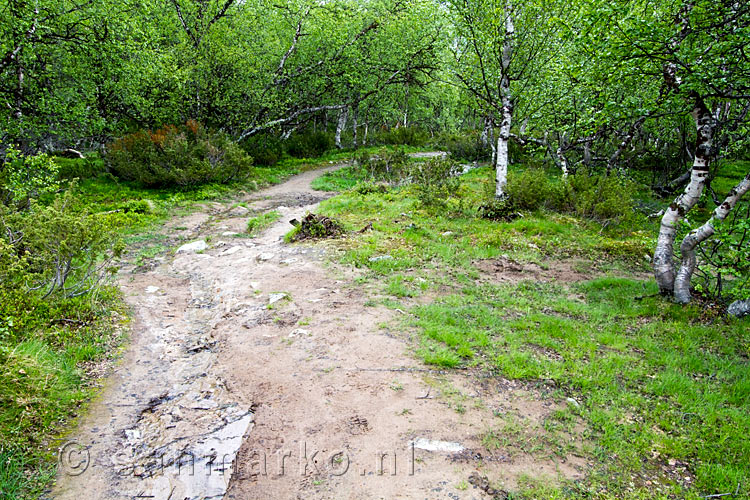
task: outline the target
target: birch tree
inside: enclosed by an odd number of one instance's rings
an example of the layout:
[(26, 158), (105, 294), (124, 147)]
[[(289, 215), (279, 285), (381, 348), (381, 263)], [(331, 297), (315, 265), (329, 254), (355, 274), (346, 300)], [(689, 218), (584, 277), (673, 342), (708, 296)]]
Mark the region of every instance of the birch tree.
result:
[(558, 27), (557, 18), (563, 13), (560, 4), (545, 0), (526, 2), (514, 2), (510, 0), (451, 0), (450, 5), (454, 27), (453, 60), (454, 74), (461, 87), (474, 98), (480, 107), (480, 114), (489, 118), (493, 126), (498, 128), (496, 140), (493, 144), (493, 153), (495, 172), (495, 197), (502, 198), (505, 194), (509, 157), (509, 142), (513, 136), (511, 131), (516, 123), (524, 123), (529, 115), (518, 115), (518, 109), (527, 109), (524, 100), (533, 99), (533, 88), (555, 51)]

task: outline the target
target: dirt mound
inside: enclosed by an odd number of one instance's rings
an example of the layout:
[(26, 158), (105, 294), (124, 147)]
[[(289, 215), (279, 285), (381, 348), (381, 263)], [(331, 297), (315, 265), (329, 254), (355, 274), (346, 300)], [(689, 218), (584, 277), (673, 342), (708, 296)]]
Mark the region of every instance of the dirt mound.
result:
[(294, 219), (289, 222), (296, 227), (296, 231), (290, 236), (290, 241), (299, 241), (307, 239), (317, 239), (337, 237), (344, 233), (342, 226), (336, 221), (328, 217), (311, 213), (308, 213), (301, 222)]

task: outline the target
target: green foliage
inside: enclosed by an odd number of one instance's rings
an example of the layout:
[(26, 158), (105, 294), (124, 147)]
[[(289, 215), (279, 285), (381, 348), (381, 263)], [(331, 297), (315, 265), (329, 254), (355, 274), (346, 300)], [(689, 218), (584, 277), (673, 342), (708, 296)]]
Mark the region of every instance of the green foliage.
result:
[(509, 172), (506, 187), (506, 193), (509, 199), (516, 208), (523, 210), (534, 210), (546, 206), (553, 206), (557, 205), (550, 199), (554, 189), (552, 183), (547, 174), (543, 169), (533, 168), (529, 168), (521, 171), (513, 171)]
[(563, 206), (568, 205), (579, 215), (601, 221), (609, 221), (616, 223), (627, 220), (632, 216), (634, 203), (633, 196), (635, 189), (634, 185), (627, 179), (618, 175), (598, 175), (582, 169), (568, 177), (568, 189), (563, 191), (562, 200)]
[(24, 156), (11, 146), (6, 152), (6, 156), (0, 168), (0, 203), (21, 207), (29, 204), (31, 198), (37, 198), (45, 194), (54, 192), (59, 188), (58, 177), (59, 167), (48, 155), (44, 154), (29, 156)]
[(28, 264), (28, 280), (34, 290), (42, 291), (44, 298), (56, 293), (66, 297), (75, 297), (97, 289), (114, 270), (110, 264), (122, 252), (122, 243), (115, 243), (115, 232), (106, 216), (92, 213), (75, 197), (73, 186), (47, 206), (36, 203), (19, 217), (9, 218), (14, 231), (21, 239), (14, 244), (18, 252), (26, 256)]
[(245, 178), (251, 174), (252, 159), (223, 132), (208, 129), (194, 120), (190, 120), (183, 126), (167, 126), (155, 131), (139, 131), (119, 139), (109, 146), (107, 157), (114, 172), (122, 179), (135, 181), (149, 187), (162, 187), (171, 186), (188, 187), (208, 183), (224, 183)]
[(367, 195), (376, 193), (380, 194), (384, 194), (388, 191), (388, 187), (386, 184), (373, 182), (374, 181), (365, 181), (357, 184), (353, 187), (353, 191), (361, 195)]
[(240, 142), (241, 148), (252, 157), (257, 165), (264, 166), (272, 166), (279, 162), (284, 152), (284, 146), (281, 140), (273, 134), (259, 134), (251, 136)]
[(416, 188), (418, 198), (423, 206), (433, 208), (445, 208), (447, 199), (456, 193), (460, 184), (458, 176), (462, 168), (452, 159), (433, 158), (426, 161), (413, 162), (409, 170), (412, 181)]
[(378, 156), (372, 156), (366, 152), (362, 153), (355, 159), (363, 177), (375, 180), (389, 181), (390, 182), (402, 180), (408, 173), (409, 156), (401, 149), (397, 149), (393, 151), (386, 151)]
[(315, 132), (309, 132), (294, 134), (286, 141), (285, 146), (287, 153), (291, 156), (297, 158), (311, 158), (320, 156), (334, 147), (333, 137), (329, 134), (321, 131)]
[(509, 173), (506, 190), (510, 203), (519, 210), (533, 210), (545, 208), (568, 213), (615, 225), (632, 219), (634, 207), (634, 187), (633, 183), (615, 174), (607, 175), (590, 173), (583, 168), (566, 179), (554, 180), (541, 168), (529, 168), (522, 171)]
[(106, 163), (99, 155), (94, 153), (83, 159), (77, 158), (67, 158), (59, 156), (54, 156), (54, 161), (59, 167), (58, 177), (62, 180), (70, 180), (75, 178), (80, 179), (87, 179), (95, 177), (106, 172)]
[(429, 140), (429, 133), (418, 127), (410, 126), (408, 127), (397, 127), (378, 133), (375, 141), (380, 144), (402, 145), (415, 146), (425, 146)]
[(434, 141), (435, 145), (441, 149), (450, 153), (451, 157), (458, 160), (471, 161), (485, 161), (490, 159), (491, 147), (488, 145), (483, 145), (479, 133), (475, 131), (467, 131), (462, 133), (443, 133), (437, 136)]
[(741, 201), (724, 221), (714, 222), (715, 232), (713, 238), (702, 243), (698, 249), (700, 257), (697, 272), (696, 290), (705, 297), (713, 301), (720, 300), (744, 300), (750, 298), (750, 245), (748, 241), (750, 237), (750, 201)]
[(497, 221), (507, 222), (512, 220), (518, 216), (518, 213), (513, 203), (510, 202), (508, 197), (501, 198), (494, 198), (479, 207), (478, 212), (480, 216), (485, 219)]

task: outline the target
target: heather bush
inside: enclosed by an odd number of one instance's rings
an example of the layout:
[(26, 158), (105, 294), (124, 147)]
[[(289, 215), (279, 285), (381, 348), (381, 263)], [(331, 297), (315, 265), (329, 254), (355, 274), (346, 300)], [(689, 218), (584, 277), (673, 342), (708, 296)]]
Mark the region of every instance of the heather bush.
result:
[(107, 157), (113, 172), (122, 179), (135, 181), (149, 187), (167, 187), (171, 186), (188, 187), (212, 182), (217, 183), (224, 183), (248, 177), (252, 166), (252, 158), (246, 153), (223, 132), (211, 130), (190, 119), (184, 126), (166, 126), (154, 131), (139, 131), (119, 139), (109, 146)]

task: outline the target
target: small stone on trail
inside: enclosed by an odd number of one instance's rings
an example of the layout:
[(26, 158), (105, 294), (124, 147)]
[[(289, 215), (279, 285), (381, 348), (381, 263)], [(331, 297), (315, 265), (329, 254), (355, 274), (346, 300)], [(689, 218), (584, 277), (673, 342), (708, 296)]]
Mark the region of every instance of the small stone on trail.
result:
[(177, 253), (193, 253), (202, 251), (208, 249), (208, 244), (203, 240), (199, 240), (194, 242), (188, 243), (183, 245), (178, 248)]
[(290, 339), (291, 338), (292, 338), (300, 336), (309, 336), (310, 332), (309, 331), (304, 329), (299, 328), (294, 330), (289, 334)]
[(223, 252), (222, 255), (227, 256), (232, 255), (237, 252), (239, 251), (244, 247), (239, 246), (235, 246), (233, 247), (228, 249)]
[(239, 233), (236, 232), (230, 231), (226, 231), (222, 233), (222, 236), (235, 236)]
[(417, 449), (428, 451), (438, 451), (456, 453), (463, 451), (465, 448), (460, 443), (427, 439), (423, 438), (417, 438), (410, 443)]
[(245, 216), (249, 211), (248, 209), (242, 206), (238, 206), (236, 207), (235, 207), (229, 211), (229, 215), (238, 217)]
[(273, 253), (260, 253), (256, 258), (256, 260), (263, 262), (273, 259), (274, 255)]
[(151, 294), (152, 294), (158, 291), (159, 289), (159, 287), (155, 286), (150, 286), (146, 288), (146, 293)]
[(284, 292), (280, 292), (276, 293), (273, 293), (269, 294), (269, 304), (273, 304), (288, 297), (288, 294)]

